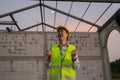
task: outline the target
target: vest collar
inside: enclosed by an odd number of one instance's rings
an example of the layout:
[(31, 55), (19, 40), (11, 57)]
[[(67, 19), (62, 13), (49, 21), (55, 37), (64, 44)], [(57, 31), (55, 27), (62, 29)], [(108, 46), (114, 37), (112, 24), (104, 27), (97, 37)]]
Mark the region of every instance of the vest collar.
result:
[(64, 46), (68, 47), (69, 45), (69, 43), (67, 43), (63, 46), (59, 44), (58, 46), (60, 47), (64, 47)]

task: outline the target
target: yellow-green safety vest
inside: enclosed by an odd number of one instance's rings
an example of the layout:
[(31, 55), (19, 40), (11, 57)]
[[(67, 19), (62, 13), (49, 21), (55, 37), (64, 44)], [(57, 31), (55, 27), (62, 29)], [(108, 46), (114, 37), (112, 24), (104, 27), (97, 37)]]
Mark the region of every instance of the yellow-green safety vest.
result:
[(74, 45), (70, 44), (68, 44), (65, 51), (63, 55), (61, 55), (60, 48), (61, 47), (57, 44), (53, 44), (51, 47), (52, 55), (51, 62), (51, 66), (49, 70), (49, 80), (76, 80), (76, 74), (73, 61), (72, 60), (72, 56), (71, 55), (72, 51), (76, 49), (76, 47)]

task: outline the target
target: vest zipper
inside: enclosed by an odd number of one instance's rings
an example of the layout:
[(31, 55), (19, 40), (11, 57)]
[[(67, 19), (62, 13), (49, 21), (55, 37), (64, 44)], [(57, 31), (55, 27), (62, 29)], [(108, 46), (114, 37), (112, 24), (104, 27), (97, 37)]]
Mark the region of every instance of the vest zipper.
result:
[[(62, 63), (66, 55), (66, 49), (64, 52), (64, 57), (61, 52), (61, 60), (60, 71), (60, 80), (61, 80), (62, 76)], [(67, 50), (67, 47), (66, 48)], [(63, 57), (63, 58), (62, 59), (62, 57)]]
[(62, 76), (62, 54), (61, 56), (61, 60), (60, 71), (60, 80), (61, 80)]

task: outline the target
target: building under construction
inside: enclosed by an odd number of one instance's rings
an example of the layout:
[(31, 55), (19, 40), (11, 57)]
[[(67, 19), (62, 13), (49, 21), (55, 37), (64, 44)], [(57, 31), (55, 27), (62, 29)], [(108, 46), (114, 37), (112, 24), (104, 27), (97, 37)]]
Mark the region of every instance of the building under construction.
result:
[[(78, 53), (80, 64), (80, 68), (78, 72), (77, 70), (77, 80), (112, 80), (110, 67), (109, 60), (107, 44), (108, 38), (110, 34), (113, 30), (118, 30), (116, 31), (120, 32), (120, 1), (118, 0), (26, 0), (26, 1), (31, 3), (32, 2), (34, 3), (16, 10), (14, 10), (1, 14), (0, 15), (0, 80), (47, 80), (47, 70), (48, 70), (45, 64), (46, 60), (46, 52), (50, 47), (52, 43), (58, 43), (58, 39), (56, 33), (56, 26), (61, 25), (63, 25), (69, 28), (71, 32), (71, 36), (69, 42), (76, 45), (78, 49)], [(108, 16), (111, 10), (112, 14)], [(109, 18), (105, 20), (104, 21), (105, 18)], [(25, 2), (21, 0), (23, 3)], [(6, 4), (8, 4), (7, 2), (6, 0)], [(30, 22), (27, 20), (31, 20)]]

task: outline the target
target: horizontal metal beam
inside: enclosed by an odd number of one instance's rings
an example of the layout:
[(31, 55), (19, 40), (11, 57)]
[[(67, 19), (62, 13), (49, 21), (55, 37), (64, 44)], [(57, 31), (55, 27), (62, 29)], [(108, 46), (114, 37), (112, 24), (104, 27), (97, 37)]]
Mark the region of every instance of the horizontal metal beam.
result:
[(0, 25), (14, 25), (16, 24), (12, 21), (0, 21)]
[(37, 26), (42, 25), (42, 23), (38, 23), (40, 24), (36, 24), (32, 26), (22, 29), (20, 30), (23, 31), (33, 28)]
[(24, 31), (35, 27), (40, 25), (44, 25), (51, 28), (56, 29), (56, 28), (48, 24), (44, 23), (40, 23), (35, 25), (22, 29), (20, 30), (23, 31)]
[(40, 4), (43, 6), (50, 9), (60, 13), (70, 17), (75, 19), (86, 23), (94, 26), (98, 28), (102, 27), (98, 25), (90, 22), (86, 20), (79, 18), (75, 16), (62, 11), (49, 6), (44, 4)]
[[(65, 3), (65, 1), (78, 2), (93, 2), (106, 3), (120, 3), (120, 0), (43, 0), (46, 1), (64, 1)], [(40, 1), (38, 0), (32, 0), (35, 1)]]
[[(66, 1), (79, 2), (96, 2), (109, 3), (120, 3), (120, 0), (43, 0), (46, 1)], [(37, 1), (39, 0), (35, 0)]]

